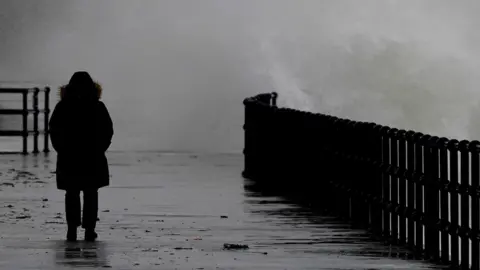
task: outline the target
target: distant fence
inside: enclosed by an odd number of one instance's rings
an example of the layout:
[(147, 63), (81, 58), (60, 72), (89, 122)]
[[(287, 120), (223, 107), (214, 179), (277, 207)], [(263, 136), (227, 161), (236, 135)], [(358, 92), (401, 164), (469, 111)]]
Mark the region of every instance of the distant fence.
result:
[(368, 229), (372, 234), (393, 244), (406, 246), (422, 258), (461, 269), (480, 269), (479, 197), (480, 193), (480, 142), (452, 140), (365, 122), (358, 122), (327, 115), (300, 111), (288, 108), (277, 108), (276, 103), (277, 93), (270, 93), (245, 99), (245, 144), (244, 153), (245, 161), (244, 176), (269, 187), (297, 194), (312, 205), (332, 210), (337, 215), (346, 219), (359, 228)]
[[(49, 134), (48, 125), (50, 109), (49, 108), (49, 98), (50, 88), (46, 87), (42, 89), (38, 88), (0, 88), (0, 94), (17, 94), (22, 95), (22, 109), (0, 109), (0, 115), (22, 115), (22, 130), (0, 130), (0, 137), (14, 137), (18, 136), (23, 138), (23, 145), (22, 154), (28, 154), (28, 136), (33, 134), (33, 153), (39, 153), (38, 140), (40, 134), (44, 134), (44, 152), (49, 152)], [(43, 131), (39, 130), (38, 121), (38, 117), (40, 113), (44, 113), (44, 127)], [(40, 109), (38, 96), (42, 91), (45, 95), (44, 100), (44, 108)], [(33, 114), (33, 130), (29, 130), (28, 125), (28, 115)], [(32, 94), (32, 108), (30, 109), (28, 105), (28, 94)]]

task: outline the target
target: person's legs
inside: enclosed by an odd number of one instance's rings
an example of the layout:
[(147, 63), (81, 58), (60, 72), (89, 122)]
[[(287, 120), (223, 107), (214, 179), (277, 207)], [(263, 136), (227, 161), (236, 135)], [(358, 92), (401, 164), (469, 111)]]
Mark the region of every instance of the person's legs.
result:
[(85, 228), (85, 240), (95, 240), (96, 236), (95, 230), (98, 214), (98, 189), (87, 189), (83, 191), (84, 201), (83, 216), (83, 220), (82, 227)]
[(65, 207), (67, 226), (68, 224), (67, 240), (75, 241), (77, 234), (77, 227), (81, 225), (81, 211), (80, 194), (80, 190), (67, 190), (65, 196)]

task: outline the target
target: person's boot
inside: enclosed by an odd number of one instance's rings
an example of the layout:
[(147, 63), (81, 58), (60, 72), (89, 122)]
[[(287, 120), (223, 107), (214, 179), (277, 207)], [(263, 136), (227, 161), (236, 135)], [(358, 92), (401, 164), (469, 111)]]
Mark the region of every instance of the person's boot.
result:
[(95, 231), (94, 229), (86, 229), (85, 232), (85, 241), (95, 241), (97, 239), (98, 235)]
[(68, 226), (67, 237), (66, 235), (67, 241), (73, 241), (71, 242), (77, 241), (77, 226)]

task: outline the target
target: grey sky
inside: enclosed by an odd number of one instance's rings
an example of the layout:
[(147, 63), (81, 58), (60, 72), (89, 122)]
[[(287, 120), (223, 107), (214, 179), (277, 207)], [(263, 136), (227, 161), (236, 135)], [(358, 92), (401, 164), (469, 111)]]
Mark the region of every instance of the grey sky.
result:
[(468, 133), (469, 117), (475, 111), (479, 88), (479, 40), (477, 15), (480, 6), (472, 1), (362, 1), (204, 0), (144, 0), (140, 1), (120, 0), (3, 0), (0, 4), (0, 80), (26, 80), (50, 84), (54, 87), (67, 82), (73, 71), (87, 69), (105, 88), (104, 99), (115, 122), (116, 134), (112, 149), (123, 150), (179, 150), (221, 152), (239, 152), (243, 147), (243, 97), (274, 90), (280, 92), (282, 104), (308, 110), (320, 111), (357, 119), (372, 121), (455, 137), (474, 137), (479, 134)]

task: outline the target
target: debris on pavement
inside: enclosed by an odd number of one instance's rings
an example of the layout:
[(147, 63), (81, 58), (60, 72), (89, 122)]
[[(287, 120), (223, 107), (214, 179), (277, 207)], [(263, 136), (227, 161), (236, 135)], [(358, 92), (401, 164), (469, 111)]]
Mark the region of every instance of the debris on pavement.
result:
[(7, 186), (14, 187), (16, 186), (12, 183), (0, 183), (0, 186)]
[(230, 244), (226, 243), (225, 245), (224, 243), (224, 249), (230, 250), (234, 250), (249, 249), (249, 246), (248, 245), (236, 244)]

